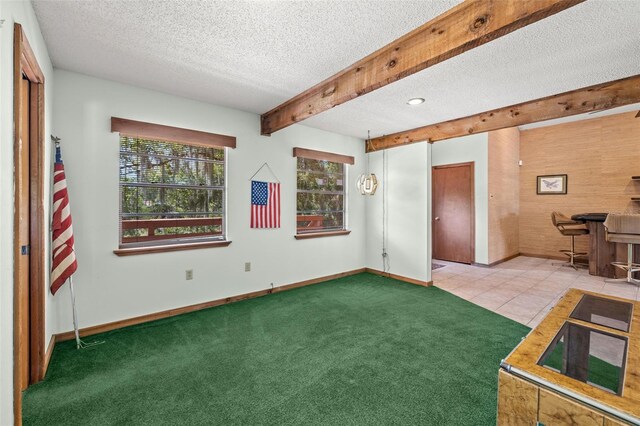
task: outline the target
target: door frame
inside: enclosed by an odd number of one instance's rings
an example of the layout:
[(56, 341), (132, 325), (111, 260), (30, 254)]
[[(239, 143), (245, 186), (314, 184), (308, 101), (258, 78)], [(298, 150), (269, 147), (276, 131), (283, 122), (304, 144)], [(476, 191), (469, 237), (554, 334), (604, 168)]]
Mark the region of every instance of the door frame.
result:
[[(435, 169), (442, 169), (458, 167), (470, 167), (470, 179), (471, 187), (470, 212), (471, 218), (470, 225), (471, 223), (470, 236), (470, 264), (475, 264), (475, 223), (476, 219), (475, 210), (475, 162), (473, 161), (467, 162), (455, 163), (432, 166), (432, 186), (431, 190), (432, 198), (432, 209), (431, 213), (432, 221), (432, 230), (435, 219), (435, 204), (433, 195), (434, 193), (434, 181), (433, 177)], [(434, 240), (434, 231), (431, 232), (432, 248), (432, 259), (434, 258), (433, 254)]]
[[(29, 106), (30, 110), (29, 127), (29, 202), (30, 257), (28, 294), (29, 300), (29, 354), (29, 385), (42, 380), (45, 368), (45, 328), (44, 324), (45, 312), (45, 239), (46, 234), (44, 215), (44, 160), (45, 156), (44, 121), (44, 76), (20, 23), (14, 23), (14, 30), (14, 183), (20, 171), (19, 152), (20, 140), (20, 108), (23, 101), (20, 86), (23, 74), (30, 83)], [(23, 314), (19, 302), (18, 276), (19, 268), (16, 267), (20, 250), (18, 230), (18, 208), (20, 199), (17, 186), (14, 190), (14, 297), (14, 336), (13, 340), (14, 350), (14, 424), (21, 424), (22, 398), (19, 373), (23, 362), (19, 355), (19, 337), (18, 326)]]

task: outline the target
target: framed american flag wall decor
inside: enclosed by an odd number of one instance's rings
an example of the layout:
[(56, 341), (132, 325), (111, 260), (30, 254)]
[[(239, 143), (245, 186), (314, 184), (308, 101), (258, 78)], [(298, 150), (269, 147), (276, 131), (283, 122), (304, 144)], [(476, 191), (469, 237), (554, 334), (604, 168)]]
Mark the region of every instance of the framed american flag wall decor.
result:
[(554, 195), (567, 194), (567, 174), (559, 174), (557, 175), (547, 175), (537, 176), (537, 189), (536, 193), (539, 195)]
[[(250, 228), (281, 228), (280, 218), (281, 216), (280, 205), (280, 182), (266, 161), (250, 178), (251, 184), (251, 205)], [(271, 180), (269, 181), (262, 179), (255, 179), (258, 174), (265, 168), (271, 175)]]
[(251, 219), (250, 224), (251, 228), (280, 228), (280, 182), (269, 182), (257, 181), (251, 180)]

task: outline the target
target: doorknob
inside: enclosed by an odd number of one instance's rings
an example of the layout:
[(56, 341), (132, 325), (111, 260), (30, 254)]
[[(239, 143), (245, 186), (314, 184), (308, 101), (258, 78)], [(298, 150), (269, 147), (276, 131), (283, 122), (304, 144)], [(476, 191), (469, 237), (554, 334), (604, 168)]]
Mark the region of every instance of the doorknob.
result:
[(435, 221), (439, 221), (441, 219), (439, 217), (435, 217)]

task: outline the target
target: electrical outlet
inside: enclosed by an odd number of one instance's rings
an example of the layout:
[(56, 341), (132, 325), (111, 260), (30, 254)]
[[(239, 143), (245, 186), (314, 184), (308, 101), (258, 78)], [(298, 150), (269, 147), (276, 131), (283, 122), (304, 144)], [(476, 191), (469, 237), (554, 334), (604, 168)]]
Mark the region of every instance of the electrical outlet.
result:
[(192, 280), (193, 278), (193, 269), (185, 270), (186, 280)]
[(245, 262), (245, 269), (244, 267), (245, 272), (247, 272), (251, 271), (251, 263), (249, 262)]

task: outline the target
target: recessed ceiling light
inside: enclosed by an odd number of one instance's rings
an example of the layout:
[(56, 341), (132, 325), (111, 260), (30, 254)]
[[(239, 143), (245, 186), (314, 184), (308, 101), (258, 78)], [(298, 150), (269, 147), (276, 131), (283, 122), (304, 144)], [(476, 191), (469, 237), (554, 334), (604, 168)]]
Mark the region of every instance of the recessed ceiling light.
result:
[(412, 98), (407, 101), (407, 104), (412, 105), (412, 106), (419, 105), (425, 102), (425, 99), (423, 98)]

